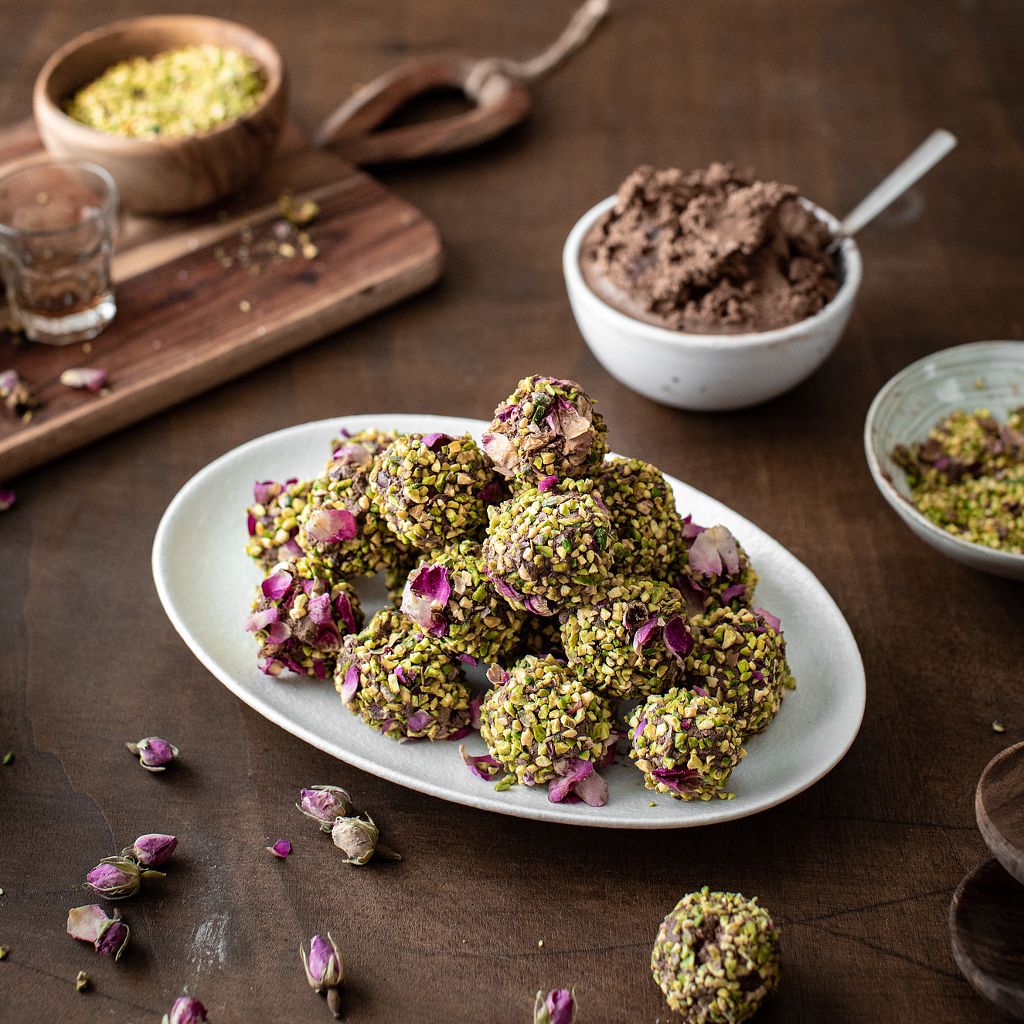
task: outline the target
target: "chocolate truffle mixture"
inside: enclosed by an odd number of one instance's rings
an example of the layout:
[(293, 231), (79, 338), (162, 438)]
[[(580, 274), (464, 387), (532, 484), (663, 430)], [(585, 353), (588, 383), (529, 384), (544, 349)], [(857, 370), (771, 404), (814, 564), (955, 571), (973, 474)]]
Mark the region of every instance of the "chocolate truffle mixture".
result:
[(620, 186), (616, 204), (600, 218), (583, 241), (580, 263), (589, 286), (604, 300), (626, 314), (666, 328), (697, 334), (726, 334), (764, 331), (788, 326), (815, 314), (835, 296), (838, 286), (835, 261), (827, 249), (833, 239), (830, 230), (799, 202), (795, 187), (757, 179), (729, 164), (713, 163), (709, 168), (685, 174), (678, 169), (658, 170), (646, 165), (637, 168)]

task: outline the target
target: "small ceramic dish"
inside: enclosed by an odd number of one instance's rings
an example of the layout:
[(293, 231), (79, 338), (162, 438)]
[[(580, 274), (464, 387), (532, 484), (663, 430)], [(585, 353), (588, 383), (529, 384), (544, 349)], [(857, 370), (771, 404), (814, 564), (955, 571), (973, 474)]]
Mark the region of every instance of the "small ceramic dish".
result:
[(924, 440), (932, 426), (957, 409), (988, 408), (996, 418), (1005, 419), (1010, 411), (1024, 404), (1024, 341), (987, 341), (957, 346), (930, 355), (902, 369), (878, 392), (867, 413), (864, 434), (865, 451), (870, 471), (884, 498), (919, 537), (942, 554), (971, 567), (1005, 577), (1024, 580), (1024, 555), (1006, 552), (968, 541), (944, 530), (922, 515), (913, 503), (904, 472), (891, 457), (895, 446)]
[[(136, 213), (167, 214), (182, 212), (210, 204), (242, 186), (264, 166), (275, 149), (286, 116), (287, 80), (283, 62), (275, 46), (246, 26), (218, 18), (186, 15), (143, 17), (119, 21), (76, 37), (56, 52), (41, 69), (34, 86), (33, 107), (37, 128), (51, 156), (89, 160), (107, 169), (116, 182), (124, 208)], [(259, 64), (266, 78), (266, 87), (257, 106), (250, 113), (192, 137), (134, 138), (103, 132), (76, 121), (65, 113), (62, 106), (74, 93), (116, 63), (136, 56), (151, 57), (172, 48), (205, 43), (242, 50)]]
[[(613, 376), (637, 392), (663, 404), (695, 411), (729, 410), (752, 406), (780, 395), (808, 378), (836, 347), (849, 319), (861, 281), (862, 267), (858, 247), (853, 239), (844, 240), (837, 256), (840, 284), (837, 294), (819, 313), (788, 327), (757, 333), (698, 335), (664, 328), (630, 317), (609, 305), (586, 284), (580, 264), (582, 242), (595, 221), (615, 203), (616, 196), (610, 196), (585, 213), (571, 230), (563, 250), (563, 268), (570, 302), (578, 327), (594, 355)], [(839, 222), (829, 213), (806, 200), (800, 200), (835, 232)]]

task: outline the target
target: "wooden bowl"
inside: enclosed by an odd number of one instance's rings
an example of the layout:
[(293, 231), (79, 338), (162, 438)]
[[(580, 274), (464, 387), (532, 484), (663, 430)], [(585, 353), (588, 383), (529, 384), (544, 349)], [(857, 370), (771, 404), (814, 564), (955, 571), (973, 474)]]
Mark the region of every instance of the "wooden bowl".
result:
[[(282, 57), (273, 45), (246, 26), (217, 18), (187, 15), (142, 17), (120, 21), (84, 34), (67, 43), (48, 60), (36, 79), (33, 96), (35, 122), (46, 148), (54, 156), (88, 159), (106, 168), (116, 181), (124, 207), (134, 213), (173, 214), (207, 205), (238, 189), (259, 172), (273, 153), (286, 117), (287, 79)], [(257, 61), (266, 75), (267, 86), (258, 106), (248, 114), (196, 136), (169, 138), (130, 138), (96, 130), (69, 117), (61, 107), (74, 93), (116, 63), (135, 56), (151, 57), (172, 48), (203, 43), (237, 48)]]

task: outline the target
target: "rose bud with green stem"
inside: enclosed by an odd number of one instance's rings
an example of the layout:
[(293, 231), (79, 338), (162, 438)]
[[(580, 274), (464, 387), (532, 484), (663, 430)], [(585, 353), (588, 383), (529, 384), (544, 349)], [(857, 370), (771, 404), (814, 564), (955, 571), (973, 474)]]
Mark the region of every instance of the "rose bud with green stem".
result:
[(329, 931), (326, 939), (319, 935), (311, 937), (309, 956), (300, 944), (300, 952), (307, 981), (313, 990), (320, 995), (326, 993), (329, 1008), (336, 1019), (341, 1019), (340, 992), (345, 976), (342, 957)]
[(164, 873), (147, 868), (142, 868), (131, 858), (122, 856), (105, 858), (88, 872), (85, 887), (108, 899), (114, 900), (134, 896), (139, 890), (142, 879), (165, 877)]
[(331, 832), (336, 818), (348, 816), (352, 809), (351, 797), (348, 792), (340, 787), (327, 785), (320, 785), (300, 790), (300, 800), (295, 806), (307, 817), (317, 822), (322, 832)]
[(390, 860), (402, 860), (400, 854), (378, 842), (379, 830), (371, 818), (342, 817), (335, 820), (332, 830), (332, 839), (336, 847), (344, 853), (344, 863), (363, 866), (375, 855)]

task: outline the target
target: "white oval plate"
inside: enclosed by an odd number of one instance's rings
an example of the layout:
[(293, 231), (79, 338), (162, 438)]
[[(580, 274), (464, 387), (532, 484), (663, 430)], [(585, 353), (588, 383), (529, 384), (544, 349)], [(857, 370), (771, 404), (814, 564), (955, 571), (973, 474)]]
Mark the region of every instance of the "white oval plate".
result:
[[(625, 757), (606, 771), (610, 793), (606, 807), (548, 802), (546, 787), (515, 787), (503, 793), (468, 772), (454, 743), (396, 742), (377, 734), (344, 709), (332, 685), (286, 674), (274, 679), (257, 670), (254, 638), (242, 629), (260, 573), (244, 551), (244, 513), (256, 480), (311, 476), (319, 473), (341, 428), (481, 434), (485, 422), (451, 417), (380, 414), (325, 420), (287, 428), (256, 439), (225, 454), (194, 476), (172, 500), (156, 532), (152, 561), (158, 595), (173, 625), (204, 666), (245, 703), (290, 733), (332, 755), (374, 775), (442, 799), (509, 815), (589, 826), (648, 829), (690, 827), (736, 819), (775, 806), (817, 782), (842, 759), (858, 732), (865, 704), (865, 678), (860, 654), (848, 625), (830, 595), (807, 568), (763, 531), (715, 500), (669, 476), (680, 510), (704, 525), (723, 523), (736, 533), (761, 575), (756, 602), (781, 617), (797, 688), (787, 694), (775, 723), (748, 744), (748, 755), (731, 777), (734, 800), (686, 803), (644, 789), (640, 774)], [(382, 605), (385, 593), (377, 580), (360, 591), (368, 615)], [(485, 750), (476, 733), (464, 741), (474, 754)]]

